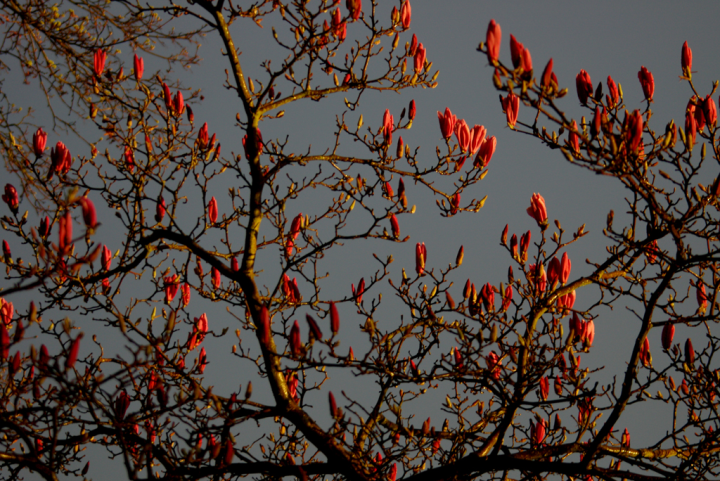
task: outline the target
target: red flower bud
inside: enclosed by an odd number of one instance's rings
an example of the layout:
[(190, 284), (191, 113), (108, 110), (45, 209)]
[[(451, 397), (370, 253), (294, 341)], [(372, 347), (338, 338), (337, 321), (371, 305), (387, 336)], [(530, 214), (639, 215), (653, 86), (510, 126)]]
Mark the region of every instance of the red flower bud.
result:
[(156, 222), (162, 222), (166, 212), (166, 205), (164, 199), (165, 198), (160, 197), (156, 204), (156, 209), (155, 218)]
[(102, 267), (105, 271), (109, 271), (111, 267), (111, 264), (112, 254), (108, 247), (104, 245), (102, 251), (102, 258), (101, 256)]
[(329, 392), (329, 399), (330, 413), (332, 418), (335, 419), (337, 416), (337, 406), (335, 398), (332, 392)]
[(454, 132), (461, 150), (463, 152), (467, 151), (470, 141), (470, 131), (468, 126), (464, 120), (460, 120), (456, 122), (454, 128)]
[(681, 54), (681, 65), (683, 76), (687, 78), (691, 78), (692, 60), (692, 52), (688, 45), (687, 41), (685, 41), (682, 47)]
[(579, 143), (580, 141), (579, 135), (576, 133), (578, 129), (577, 123), (574, 119), (568, 133), (568, 142), (571, 148), (575, 153), (579, 153), (580, 145)]
[(423, 274), (427, 255), (427, 251), (424, 243), (416, 243), (416, 272), (419, 276)]
[(107, 55), (105, 51), (101, 50), (96, 50), (94, 54), (94, 73), (98, 78), (104, 70)]
[(541, 378), (540, 383), (540, 396), (543, 401), (546, 401), (548, 397), (549, 393), (549, 382), (548, 378), (545, 376)]
[(386, 109), (383, 118), (383, 131), (384, 143), (388, 145), (392, 143), (392, 135), (394, 124), (394, 117), (390, 113), (388, 109)]
[(406, 30), (410, 27), (411, 19), (411, 8), (409, 0), (404, 0), (400, 10), (400, 15), (402, 26)]
[(642, 66), (640, 71), (638, 73), (638, 77), (646, 100), (652, 100), (654, 92), (654, 81), (652, 73)]
[(400, 227), (397, 219), (395, 215), (396, 214), (392, 214), (390, 218), (391, 227), (393, 236), (395, 239), (399, 239), (400, 235)]
[(213, 196), (209, 202), (208, 205), (207, 210), (207, 214), (209, 219), (212, 224), (214, 224), (217, 222), (218, 214), (217, 202), (214, 196)]
[(84, 335), (81, 332), (71, 343), (68, 356), (67, 356), (65, 364), (65, 369), (68, 370), (73, 368), (76, 362), (78, 354), (80, 341)]
[(47, 133), (42, 130), (40, 127), (33, 135), (33, 149), (35, 154), (38, 158), (42, 156), (46, 147), (47, 137)]
[(582, 69), (576, 77), (576, 85), (578, 97), (582, 105), (586, 105), (589, 97), (593, 95), (593, 85), (589, 74), (583, 69)]
[(714, 127), (717, 121), (717, 109), (716, 105), (714, 101), (710, 96), (710, 94), (708, 94), (702, 103), (702, 109), (705, 120), (709, 126)]
[(87, 228), (92, 229), (97, 226), (97, 216), (95, 207), (91, 200), (86, 197), (82, 197), (79, 201), (81, 206), (83, 219), (85, 224)]
[(495, 64), (498, 60), (501, 43), (501, 29), (500, 25), (496, 23), (494, 19), (492, 19), (488, 26), (486, 37), (486, 44), (488, 60), (491, 64)]
[(413, 60), (414, 62), (414, 71), (419, 74), (423, 69), (425, 64), (426, 58), (426, 50), (421, 42), (417, 48), (415, 52)]
[(408, 116), (409, 120), (413, 121), (416, 115), (416, 106), (414, 98), (410, 103), (409, 107)]
[(187, 307), (189, 304), (191, 295), (191, 291), (190, 286), (186, 283), (184, 283), (181, 287), (182, 302), (183, 306)]
[(551, 58), (548, 62), (543, 72), (541, 79), (541, 84), (542, 88), (547, 89), (557, 89), (557, 83), (553, 84), (553, 59)]
[(438, 110), (438, 118), (440, 125), (441, 131), (443, 138), (448, 139), (452, 136), (455, 128), (455, 124), (457, 120), (455, 116), (451, 112), (449, 108), (446, 108), (444, 114), (441, 114)]
[(621, 442), (621, 446), (625, 448), (629, 448), (630, 446), (630, 436), (629, 432), (627, 428), (626, 427), (622, 435)]
[(330, 318), (331, 331), (335, 336), (339, 332), (339, 328), (340, 322), (339, 314), (336, 306), (334, 302), (330, 302), (330, 310), (329, 314)]
[(69, 150), (62, 142), (57, 142), (55, 148), (51, 150), (51, 169), (48, 178), (51, 178), (53, 173), (64, 174), (68, 172), (72, 164), (72, 157)]
[(358, 20), (362, 12), (362, 0), (346, 0), (346, 7), (349, 11), (350, 16), (352, 17), (354, 21)]
[(706, 292), (705, 284), (701, 282), (703, 281), (698, 281), (696, 285), (696, 296), (700, 312), (703, 313), (705, 312), (708, 304), (708, 298)]
[(540, 194), (534, 193), (531, 198), (531, 206), (527, 210), (528, 215), (534, 218), (540, 227), (547, 226), (547, 212), (544, 199)]
[(135, 53), (133, 61), (134, 65), (134, 74), (137, 81), (139, 81), (142, 79), (144, 71), (144, 59), (136, 55)]
[(169, 305), (173, 300), (177, 293), (179, 288), (178, 281), (178, 277), (175, 273), (171, 276), (165, 277), (164, 280), (165, 302)]
[(606, 96), (606, 100), (607, 104), (610, 109), (614, 108), (619, 102), (619, 91), (617, 86), (613, 79), (608, 75), (607, 81), (607, 85), (609, 93)]
[(5, 185), (4, 191), (4, 195), (2, 195), (2, 199), (8, 206), (13, 213), (16, 214), (18, 213), (19, 203), (19, 199), (18, 194), (16, 189), (13, 185), (9, 183)]
[(497, 144), (497, 140), (495, 136), (487, 138), (482, 143), (480, 147), (474, 163), (475, 167), (485, 168), (490, 162), (494, 153)]
[(695, 353), (692, 342), (690, 338), (687, 338), (685, 345), (685, 360), (686, 364), (692, 368), (695, 360)]
[(184, 100), (182, 92), (178, 91), (175, 96), (173, 100), (173, 108), (175, 116), (179, 117), (183, 112), (185, 108)]
[(126, 167), (130, 173), (133, 173), (135, 169), (135, 164), (134, 151), (128, 146), (125, 147), (124, 155)]
[(502, 106), (503, 110), (506, 114), (508, 126), (513, 130), (516, 123), (519, 109), (519, 98), (512, 91), (504, 98), (502, 98)]
[(468, 151), (470, 155), (475, 155), (478, 150), (479, 150), (485, 139), (486, 134), (486, 130), (484, 126), (475, 125), (470, 131), (469, 141), (468, 146)]
[(661, 337), (663, 349), (669, 350), (672, 345), (673, 340), (675, 332), (675, 328), (674, 324), (666, 323), (663, 328)]
[(219, 270), (217, 268), (213, 267), (211, 271), (212, 283), (214, 289), (217, 290), (221, 287), (221, 274)]

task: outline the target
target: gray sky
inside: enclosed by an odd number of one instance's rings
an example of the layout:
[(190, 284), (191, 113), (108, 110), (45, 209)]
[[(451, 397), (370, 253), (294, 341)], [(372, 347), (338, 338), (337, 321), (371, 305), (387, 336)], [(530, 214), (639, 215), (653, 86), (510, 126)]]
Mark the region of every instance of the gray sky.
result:
[[(400, 38), (403, 43), (415, 33), (427, 49), (428, 60), (440, 71), (438, 88), (364, 96), (359, 112), (347, 114), (351, 126), (362, 112), (366, 125), (379, 126), (386, 107), (397, 116), (413, 97), (419, 110), (412, 129), (401, 134), (410, 147), (419, 146), (428, 163), (434, 158), (435, 145), (443, 145), (435, 111), (447, 108), (470, 124), (482, 124), (499, 139), (488, 177), (463, 195), (463, 201), (489, 196), (484, 208), (477, 214), (463, 214), (450, 219), (441, 218), (429, 195), (416, 186), (408, 186), (409, 203), (419, 206), (415, 216), (401, 216), (402, 233), (412, 236), (408, 244), (367, 243), (348, 246), (329, 256), (324, 266), (332, 274), (326, 286), (329, 295), (349, 295), (350, 283), (375, 271), (371, 253), (394, 255), (393, 280), (399, 280), (401, 267), (413, 270), (415, 242), (425, 242), (429, 251), (428, 267), (440, 268), (453, 261), (459, 245), (465, 245), (465, 261), (452, 290), (457, 300), (467, 277), (477, 285), (504, 280), (510, 260), (498, 243), (502, 228), (509, 222), (511, 234), (533, 229), (534, 239), (539, 234), (534, 222), (525, 212), (534, 191), (544, 195), (550, 219), (558, 219), (569, 232), (585, 223), (591, 234), (567, 250), (573, 262), (573, 277), (589, 272), (583, 260), (603, 261), (606, 243), (601, 233), (609, 209), (616, 211), (616, 225), (622, 223), (625, 193), (616, 180), (596, 176), (566, 162), (559, 151), (550, 151), (531, 138), (511, 132), (506, 126), (485, 56), (474, 50), (484, 38), (488, 22), (494, 18), (502, 27), (501, 59), (509, 64), (509, 34), (514, 34), (531, 52), (536, 73), (552, 58), (560, 85), (571, 90), (560, 106), (576, 118), (590, 113), (580, 107), (575, 90), (575, 76), (582, 68), (588, 71), (595, 85), (609, 76), (622, 85), (627, 108), (642, 108), (643, 95), (636, 75), (642, 64), (653, 73), (655, 81), (652, 127), (660, 132), (671, 118), (682, 126), (685, 106), (692, 92), (679, 78), (681, 45), (687, 40), (693, 51), (693, 79), (702, 93), (708, 93), (717, 77), (718, 17), (720, 5), (713, 2), (485, 2), (412, 0), (413, 14), (411, 31)], [(181, 78), (186, 85), (202, 89), (206, 99), (194, 108), (197, 126), (207, 120), (211, 132), (216, 131), (225, 153), (242, 151), (241, 134), (232, 127), (240, 105), (230, 92), (220, 88), (225, 69), (218, 39), (210, 35), (199, 52), (205, 59), (201, 66)], [(290, 136), (290, 144), (303, 152), (311, 143), (315, 154), (326, 150), (336, 115), (343, 109), (342, 97), (317, 104), (307, 101), (289, 107), (284, 119), (261, 124), (264, 138)], [(596, 323), (596, 340), (592, 353), (583, 355), (583, 365), (593, 368), (605, 365), (610, 376), (623, 369), (639, 326), (622, 308), (601, 310)], [(262, 31), (249, 22), (238, 21), (232, 28), (246, 75), (262, 79), (259, 61), (276, 52), (267, 48), (270, 18)], [(670, 427), (658, 422), (658, 411), (632, 408), (632, 420), (618, 427), (630, 427), (634, 440), (642, 442), (644, 430), (650, 440)], [(208, 384), (225, 385), (228, 377), (229, 347), (234, 338), (217, 342), (207, 370)], [(195, 295), (197, 317), (204, 309), (218, 333), (225, 326), (236, 329), (223, 304), (201, 303)], [(350, 309), (342, 309), (341, 352), (358, 336), (360, 319)], [(287, 209), (310, 214), (324, 206), (322, 199), (303, 199), (302, 204)], [(221, 207), (229, 204), (226, 194), (234, 179), (227, 179), (215, 186)], [(440, 419), (440, 398), (417, 409)], [(314, 412), (328, 425), (324, 390)], [(581, 290), (576, 306), (589, 305), (597, 296)], [(29, 99), (33, 88), (16, 84), (15, 97)], [(120, 240), (110, 232), (98, 233), (116, 251)], [(658, 332), (652, 335), (656, 363), (662, 363)], [(240, 374), (227, 391), (248, 382)], [(127, 71), (132, 61), (132, 51), (123, 51)], [(520, 121), (529, 120), (530, 112), (521, 106)], [(277, 259), (269, 256), (270, 272), (277, 268)], [(147, 71), (162, 67), (146, 59)], [(333, 390), (354, 388), (338, 381)], [(390, 10), (395, 2), (381, 2), (381, 7)], [(679, 329), (675, 342), (684, 340), (683, 330)], [(374, 386), (354, 386), (358, 393)], [(353, 146), (347, 139), (344, 145), (352, 153)], [(401, 314), (389, 308), (387, 317)], [(351, 24), (347, 35), (352, 38), (355, 30)], [(707, 182), (718, 174), (710, 171)], [(443, 352), (450, 350), (451, 344), (442, 346)]]

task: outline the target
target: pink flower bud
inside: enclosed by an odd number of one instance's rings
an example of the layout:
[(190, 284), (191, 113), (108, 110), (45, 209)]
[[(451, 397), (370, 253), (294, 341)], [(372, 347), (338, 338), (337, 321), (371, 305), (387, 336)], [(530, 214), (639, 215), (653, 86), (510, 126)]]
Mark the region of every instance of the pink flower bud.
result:
[(586, 105), (588, 98), (593, 95), (593, 85), (589, 74), (583, 69), (582, 69), (576, 77), (576, 85), (578, 97), (582, 105)]
[(209, 202), (208, 204), (207, 211), (208, 218), (213, 225), (217, 222), (218, 215), (218, 211), (217, 202), (214, 196), (213, 196)]
[(517, 68), (520, 66), (521, 60), (521, 56), (524, 49), (523, 44), (517, 41), (515, 37), (511, 33), (510, 38), (510, 43), (511, 59), (514, 67)]
[(640, 71), (638, 73), (638, 77), (646, 100), (652, 100), (654, 92), (654, 81), (652, 73), (642, 66)]
[(692, 150), (692, 148), (695, 142), (696, 134), (698, 129), (694, 113), (688, 112), (687, 111), (685, 121), (685, 131), (687, 142), (687, 146), (688, 150)]
[(342, 17), (339, 7), (334, 12), (332, 16), (331, 22), (334, 35), (336, 36), (339, 42), (343, 42), (345, 40), (347, 31), (347, 26), (346, 22), (342, 21)]
[(595, 329), (594, 322), (591, 318), (591, 320), (587, 321), (585, 328), (583, 343), (585, 347), (591, 347), (593, 343), (595, 334)]
[(527, 210), (528, 215), (535, 219), (538, 225), (542, 227), (547, 226), (547, 213), (544, 198), (540, 194), (534, 193), (531, 198), (531, 206)]
[(492, 19), (488, 26), (486, 37), (486, 44), (488, 60), (491, 64), (495, 64), (498, 60), (501, 43), (501, 29), (500, 25), (496, 23), (494, 19)]
[(480, 148), (485, 139), (486, 134), (486, 130), (483, 126), (475, 125), (470, 131), (469, 141), (468, 146), (468, 151), (470, 155), (475, 155)]
[(6, 240), (3, 240), (2, 246), (5, 262), (9, 264), (12, 258), (11, 250), (9, 244)]
[(139, 81), (142, 79), (144, 71), (144, 60), (136, 54), (135, 53), (133, 61), (134, 65), (134, 74), (137, 81)]
[(105, 51), (101, 50), (96, 50), (94, 54), (94, 73), (98, 78), (104, 70), (107, 55)]
[(470, 141), (470, 131), (468, 126), (464, 120), (460, 120), (455, 123), (454, 130), (457, 140), (462, 152), (467, 151)]
[(33, 135), (33, 149), (35, 154), (38, 158), (42, 156), (46, 147), (47, 137), (47, 133), (42, 130), (40, 127)]
[(566, 252), (564, 252), (560, 264), (560, 282), (565, 285), (568, 281), (571, 270), (571, 262)]

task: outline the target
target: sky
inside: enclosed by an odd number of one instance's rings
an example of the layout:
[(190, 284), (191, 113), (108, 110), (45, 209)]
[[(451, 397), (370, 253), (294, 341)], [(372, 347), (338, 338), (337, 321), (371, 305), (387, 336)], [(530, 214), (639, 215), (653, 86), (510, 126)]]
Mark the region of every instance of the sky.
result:
[[(499, 141), (486, 178), (463, 195), (463, 199), (489, 197), (478, 214), (463, 214), (449, 219), (440, 217), (432, 198), (416, 186), (408, 186), (409, 203), (418, 205), (417, 214), (400, 217), (403, 235), (411, 235), (408, 244), (390, 244), (375, 242), (350, 245), (329, 256), (324, 265), (331, 275), (326, 292), (346, 295), (351, 283), (371, 274), (372, 254), (394, 255), (393, 279), (399, 279), (401, 266), (413, 270), (415, 241), (427, 243), (429, 267), (445, 267), (454, 260), (459, 245), (465, 245), (465, 261), (455, 280), (456, 300), (467, 277), (477, 285), (504, 280), (510, 260), (498, 243), (503, 226), (510, 224), (510, 234), (538, 228), (525, 211), (534, 192), (544, 195), (550, 219), (558, 219), (569, 232), (584, 224), (590, 234), (567, 250), (573, 262), (573, 277), (590, 272), (584, 261), (604, 261), (606, 242), (601, 233), (609, 210), (616, 211), (616, 226), (622, 222), (627, 193), (616, 180), (600, 177), (568, 163), (560, 152), (544, 148), (534, 139), (510, 131), (491, 80), (492, 72), (484, 55), (476, 51), (479, 42), (484, 40), (488, 22), (493, 18), (502, 26), (501, 60), (510, 63), (509, 34), (513, 35), (531, 51), (536, 73), (552, 58), (561, 89), (568, 86), (570, 92), (560, 105), (575, 118), (591, 114), (580, 106), (575, 92), (575, 75), (584, 68), (596, 84), (611, 75), (622, 87), (628, 108), (643, 108), (643, 94), (636, 75), (642, 65), (653, 73), (656, 87), (651, 124), (659, 132), (671, 118), (681, 125), (690, 91), (680, 79), (680, 48), (686, 40), (693, 50), (693, 80), (703, 94), (708, 93), (719, 73), (716, 63), (719, 32), (716, 26), (720, 4), (709, 2), (682, 3), (678, 2), (489, 2), (412, 0), (413, 13), (411, 31), (400, 38), (407, 42), (414, 32), (427, 49), (428, 60), (440, 71), (437, 88), (405, 90), (401, 95), (387, 93), (364, 96), (358, 112), (347, 114), (351, 126), (362, 112), (366, 124), (378, 128), (385, 108), (397, 115), (414, 98), (419, 112), (411, 130), (402, 132), (406, 144), (420, 147), (420, 159), (433, 160), (435, 147), (442, 144), (436, 113), (449, 107), (454, 114), (472, 124), (484, 125)], [(241, 134), (234, 126), (234, 117), (242, 109), (230, 91), (219, 88), (226, 68), (218, 39), (210, 34), (201, 46), (202, 65), (180, 75), (184, 85), (202, 89), (204, 100), (193, 107), (197, 126), (205, 120), (217, 134), (225, 152), (241, 152)], [(289, 136), (289, 144), (304, 152), (310, 144), (314, 152), (322, 152), (329, 144), (336, 115), (343, 110), (342, 97), (317, 104), (306, 100), (289, 107), (284, 118), (261, 125), (265, 139)], [(583, 364), (592, 367), (605, 366), (609, 375), (622, 371), (640, 324), (622, 307), (597, 311), (595, 345), (590, 354), (583, 355)], [(262, 79), (261, 61), (270, 56), (278, 63), (282, 58), (268, 45), (270, 18), (262, 30), (250, 22), (239, 21), (231, 27), (246, 75)], [(638, 441), (655, 438), (670, 426), (652, 422), (663, 413), (634, 407), (629, 427)], [(207, 368), (208, 384), (222, 385), (228, 378), (226, 359), (233, 339), (217, 341), (217, 361)], [(212, 323), (235, 330), (233, 320), (220, 304), (203, 303)], [(345, 349), (359, 332), (352, 309), (343, 309), (340, 316), (348, 321), (340, 340)], [(323, 198), (307, 199), (287, 209), (310, 214), (323, 206)], [(32, 87), (15, 83), (12, 94), (31, 103)], [(597, 297), (597, 292), (579, 292), (576, 306), (589, 306)], [(234, 180), (228, 178), (215, 186), (222, 209), (222, 198)], [(346, 382), (335, 385), (361, 397), (366, 385), (352, 386)], [(119, 248), (119, 240), (110, 232), (99, 232), (99, 237)], [(324, 396), (317, 404), (318, 416), (326, 416)], [(439, 415), (439, 404), (417, 410)], [(379, 8), (389, 10), (397, 3), (382, 0)], [(521, 108), (519, 119), (526, 122), (532, 113)], [(660, 359), (658, 332), (651, 336)], [(162, 66), (146, 59), (149, 72)], [(341, 148), (353, 153), (353, 146), (346, 141)], [(132, 51), (122, 52), (131, 66)], [(716, 166), (707, 181), (718, 175)], [(385, 315), (399, 315), (390, 308)], [(355, 35), (350, 25), (348, 35)]]

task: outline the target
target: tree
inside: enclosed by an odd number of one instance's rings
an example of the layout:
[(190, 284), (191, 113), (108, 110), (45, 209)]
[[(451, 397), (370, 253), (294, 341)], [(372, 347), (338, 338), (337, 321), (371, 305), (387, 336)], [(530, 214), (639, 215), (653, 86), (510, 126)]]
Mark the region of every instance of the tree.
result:
[[(710, 178), (707, 158), (717, 159), (715, 89), (704, 97), (692, 82), (692, 55), (686, 43), (681, 52), (682, 76), (692, 91), (683, 129), (671, 122), (659, 134), (651, 124), (654, 78), (644, 66), (637, 74), (647, 102), (642, 110), (625, 105), (622, 92), (611, 78), (596, 87), (583, 69), (576, 78), (576, 92), (591, 121), (572, 119), (562, 108), (568, 90), (553, 75), (553, 60), (536, 76), (529, 50), (510, 37), (511, 64), (500, 60), (501, 27), (492, 20), (478, 50), (487, 57), (509, 127), (563, 154), (569, 163), (615, 179), (628, 190), (629, 222), (619, 226), (607, 215), (607, 252), (591, 255), (591, 274), (575, 275), (566, 248), (586, 236), (583, 226), (568, 233), (549, 217), (542, 194), (532, 195), (527, 211), (538, 227), (519, 236), (506, 228), (499, 237), (510, 266), (507, 280), (481, 285), (459, 278), (464, 248), (447, 267), (439, 267), (424, 245), (401, 235), (402, 221), (414, 212), (404, 184), (413, 182), (436, 199), (441, 216), (473, 215), (485, 202), (461, 195), (484, 178), (497, 144), (482, 125), (471, 127), (448, 109), (438, 115), (442, 143), (431, 166), (400, 138), (419, 113), (413, 100), (399, 116), (388, 111), (364, 130), (359, 99), (373, 92), (435, 86), (437, 75), (422, 43), (408, 32), (412, 18), (409, 0), (390, 8), (377, 2), (259, 2), (244, 9), (225, 1), (154, 7), (122, 2), (122, 13), (90, 0), (78, 5), (49, 8), (42, 2), (3, 5), (6, 50), (44, 90), (49, 108), (61, 101), (75, 122), (56, 114), (54, 132), (75, 131), (90, 143), (79, 156), (14, 111), (9, 98), (2, 114), (3, 153), (22, 188), (5, 186), (3, 228), (6, 277), (1, 310), (2, 472), (11, 480), (35, 472), (47, 479), (88, 474), (88, 447), (99, 446), (121, 461), (129, 478), (204, 479), (268, 478), (407, 479), (543, 478), (550, 477), (615, 479), (702, 478), (717, 474), (717, 385), (720, 381), (713, 359), (719, 340), (711, 331), (718, 318), (718, 180)], [(201, 94), (170, 80), (173, 73), (146, 75), (143, 56), (161, 55), (174, 67), (187, 67), (199, 60), (184, 50), (205, 34), (222, 38), (227, 64), (225, 87), (237, 94), (239, 141), (218, 139), (190, 108)], [(626, 366), (608, 386), (599, 384), (599, 366), (583, 366), (581, 354), (592, 350), (596, 320), (604, 307), (631, 305), (641, 326)], [(304, 153), (289, 151), (287, 137), (261, 135), (260, 123), (333, 96), (345, 96), (346, 111), (338, 115), (333, 145)], [(376, 250), (397, 242), (415, 249), (415, 266), (394, 267), (390, 256), (375, 254), (378, 268), (356, 280), (325, 273), (325, 260), (344, 245), (372, 240)], [(262, 384), (211, 386), (204, 374), (228, 336), (197, 305), (224, 305), (237, 326), (232, 368), (259, 372)], [(631, 444), (628, 430), (621, 431), (627, 407), (640, 402), (673, 406), (672, 432), (642, 447)], [(269, 38), (284, 54), (257, 67), (244, 64), (229, 28), (234, 22), (274, 23)], [(430, 388), (446, 395), (442, 410), (424, 420), (414, 406), (431, 396)], [(363, 384), (367, 396), (358, 399), (335, 388), (344, 376)], [(404, 307), (403, 316), (387, 316), (381, 308), (382, 292), (394, 295)], [(79, 129), (85, 111), (104, 137), (97, 143)], [(124, 68), (116, 47), (128, 43), (136, 52), (132, 68)], [(576, 295), (594, 288), (598, 299), (585, 310), (575, 307)], [(97, 240), (107, 229), (121, 233), (116, 253)], [(674, 344), (675, 325), (690, 326), (696, 339)], [(116, 353), (91, 332), (97, 328), (121, 340)], [(306, 196), (326, 202), (322, 211), (301, 214)], [(230, 175), (240, 184), (221, 196), (214, 185)], [(22, 308), (11, 296), (29, 293), (34, 302)], [(350, 330), (356, 352), (338, 340)], [(661, 331), (661, 346), (649, 343), (651, 331)], [(348, 139), (361, 150), (345, 153)]]

